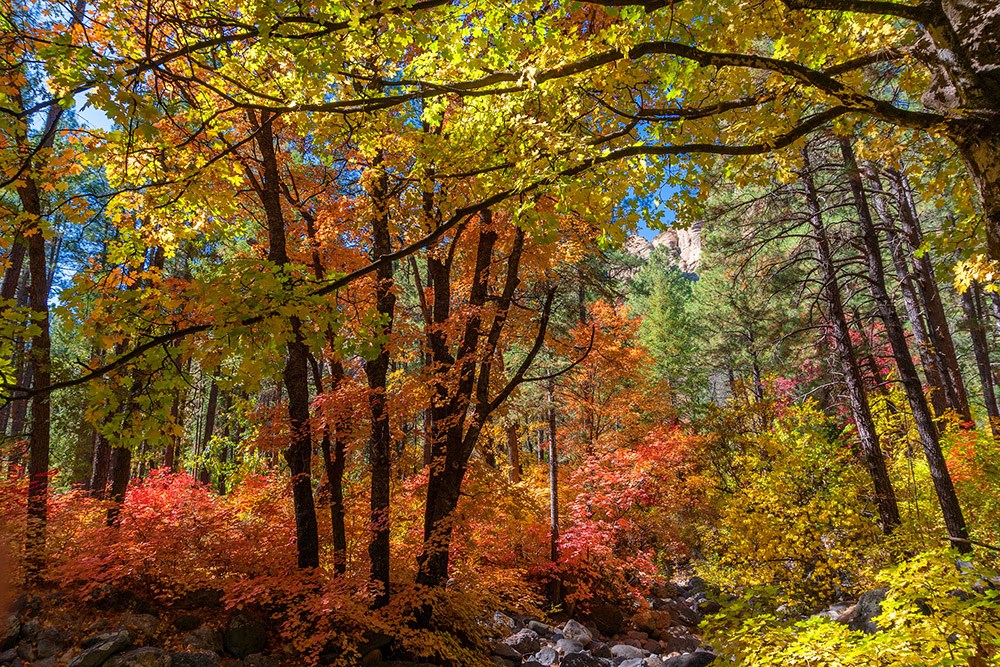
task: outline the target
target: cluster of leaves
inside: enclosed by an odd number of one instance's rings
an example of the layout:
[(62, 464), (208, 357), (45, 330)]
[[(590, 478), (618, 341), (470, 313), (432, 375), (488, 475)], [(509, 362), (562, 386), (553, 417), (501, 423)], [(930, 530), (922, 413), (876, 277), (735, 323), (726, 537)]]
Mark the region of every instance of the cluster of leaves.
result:
[(1000, 580), (988, 562), (968, 562), (954, 551), (932, 551), (922, 553), (880, 574), (879, 581), (888, 591), (875, 620), (880, 631), (867, 634), (821, 616), (797, 620), (773, 613), (764, 613), (748, 598), (730, 605), (708, 623), (709, 639), (738, 665), (797, 667), (815, 666), (834, 667), (862, 664), (880, 667), (900, 667), (908, 665), (943, 667), (962, 665), (981, 667), (994, 664), (1000, 648)]

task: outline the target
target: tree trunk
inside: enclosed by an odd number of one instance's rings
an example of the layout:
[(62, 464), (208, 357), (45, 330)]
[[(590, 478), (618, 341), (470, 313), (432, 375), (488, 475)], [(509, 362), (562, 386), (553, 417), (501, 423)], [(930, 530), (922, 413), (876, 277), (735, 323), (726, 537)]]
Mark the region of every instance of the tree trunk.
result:
[[(375, 298), (381, 324), (375, 334), (384, 341), (375, 357), (364, 364), (369, 390), (369, 408), (371, 423), (368, 454), (371, 471), (370, 507), (369, 526), (370, 536), (369, 549), (371, 582), (376, 588), (373, 604), (378, 609), (389, 602), (391, 446), (390, 417), (387, 402), (387, 375), (390, 364), (390, 353), (387, 341), (392, 332), (396, 300), (394, 292), (394, 268), (392, 262), (385, 262), (376, 269)], [(386, 173), (380, 173), (371, 192), (373, 200), (380, 209), (372, 218), (372, 261), (378, 261), (392, 251), (387, 202), (388, 182)], [(373, 168), (380, 168), (378, 162)]]
[(518, 434), (518, 423), (512, 422), (507, 425), (506, 432), (507, 447), (509, 470), (509, 479), (512, 484), (518, 484), (521, 480), (520, 445)]
[(200, 470), (198, 478), (201, 483), (207, 485), (211, 484), (211, 473), (207, 466), (207, 462), (209, 458), (209, 448), (214, 434), (219, 394), (219, 387), (214, 378), (211, 381), (205, 420), (205, 424), (200, 449), (201, 458), (199, 465)]
[(823, 280), (823, 290), (829, 311), (829, 321), (833, 335), (835, 351), (841, 366), (850, 406), (859, 440), (861, 456), (872, 483), (877, 507), (883, 531), (888, 534), (901, 523), (898, 506), (867, 398), (861, 373), (851, 340), (833, 255), (822, 216), (820, 204), (813, 178), (807, 152), (803, 150), (804, 166), (802, 177), (816, 251), (816, 256), (821, 268)]
[[(555, 387), (554, 378), (549, 378), (547, 385), (547, 411), (549, 462), (550, 547), (550, 559), (554, 567), (559, 564), (559, 511), (558, 488), (558, 461), (555, 398)], [(561, 582), (557, 575), (552, 581), (551, 588), (551, 597), (553, 605), (559, 605), (561, 601)]]
[(928, 336), (925, 320), (920, 306), (915, 285), (916, 281), (910, 266), (904, 239), (897, 229), (890, 214), (878, 173), (872, 168), (870, 172), (870, 179), (874, 187), (873, 194), (875, 209), (886, 231), (896, 276), (901, 290), (903, 303), (930, 391), (931, 402), (936, 416), (943, 416), (948, 407), (948, 400), (945, 394), (940, 366)]
[(972, 283), (961, 296), (962, 305), (973, 346), (974, 355), (983, 392), (984, 401), (992, 434), (996, 437), (1000, 436), (1000, 413), (995, 392), (984, 319), (981, 314), (978, 293), (980, 289), (978, 283)]
[[(303, 338), (300, 318), (289, 316), (290, 334), (282, 380), (288, 396), (289, 445), (283, 454), (291, 473), (297, 544), (297, 563), (300, 568), (312, 568), (319, 566), (319, 550), (318, 531), (311, 477), (312, 444), (310, 422), (310, 401), (308, 379), (308, 351)], [(281, 273), (281, 279), (286, 282), (291, 278), (286, 268), (289, 264), (285, 231), (285, 223), (280, 194), (280, 180), (274, 144), (273, 125), (274, 116), (261, 111), (259, 122), (251, 111), (248, 118), (256, 131), (256, 142), (261, 155), (263, 165), (258, 194), (267, 219), (268, 243), (268, 259)]]
[[(29, 580), (34, 581), (44, 567), (46, 538), (50, 448), (50, 393), (42, 391), (31, 399), (31, 432), (29, 440), (29, 481), (27, 501), (26, 567)], [(28, 254), (30, 281), (30, 305), (35, 317), (34, 325), (39, 329), (32, 339), (29, 357), (35, 390), (47, 388), (51, 383), (51, 351), (49, 311), (48, 304), (49, 288), (45, 241), (42, 226), (39, 195), (34, 179), (28, 176), (24, 186), (19, 189), (25, 212), (32, 217), (28, 239)]]
[(966, 388), (962, 377), (952, 336), (929, 254), (923, 253), (917, 256), (923, 242), (923, 237), (909, 185), (902, 173), (889, 170), (887, 172), (897, 196), (897, 202), (904, 235), (910, 245), (917, 271), (917, 280), (927, 316), (929, 336), (938, 359), (945, 390), (950, 407), (967, 422), (971, 422), (971, 415)]
[(886, 289), (880, 244), (870, 211), (854, 152), (849, 140), (841, 137), (839, 143), (860, 226), (868, 272), (870, 290), (883, 320), (896, 363), (900, 380), (906, 393), (929, 467), (949, 537), (956, 548), (964, 553), (972, 550), (968, 531), (951, 477), (947, 467), (930, 410), (924, 397), (923, 390), (910, 354), (902, 325)]

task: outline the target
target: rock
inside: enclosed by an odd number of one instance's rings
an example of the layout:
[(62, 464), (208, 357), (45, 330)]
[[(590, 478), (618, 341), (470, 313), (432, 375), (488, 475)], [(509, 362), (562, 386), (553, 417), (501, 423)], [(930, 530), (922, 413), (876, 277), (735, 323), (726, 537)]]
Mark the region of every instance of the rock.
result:
[(664, 663), (660, 657), (655, 655), (653, 655), (646, 658), (645, 663), (645, 667), (664, 667)]
[(85, 640), (89, 646), (79, 655), (70, 662), (68, 667), (97, 667), (102, 664), (111, 656), (122, 651), (131, 645), (131, 637), (126, 630), (120, 632), (101, 635)]
[(12, 648), (0, 653), (0, 665), (10, 665), (18, 657), (16, 649)]
[(644, 658), (629, 658), (620, 663), (619, 663), (618, 667), (645, 667), (645, 662)]
[(220, 659), (217, 654), (209, 651), (199, 651), (195, 652), (174, 652), (170, 654), (171, 662), (171, 667), (219, 667), (220, 663)]
[(514, 619), (500, 612), (496, 612), (493, 617), (493, 621), (498, 625), (506, 628), (511, 631), (515, 631), (519, 625)]
[(519, 653), (518, 658), (522, 655), (534, 653), (540, 649), (541, 645), (538, 634), (531, 630), (525, 628), (510, 636), (503, 640), (503, 644), (513, 649)]
[(699, 650), (695, 652), (675, 656), (663, 661), (663, 667), (705, 667), (714, 661), (716, 656), (713, 652)]
[(700, 640), (683, 628), (670, 628), (668, 635), (663, 638), (662, 642), (665, 646), (666, 652), (670, 652), (685, 653), (692, 652), (699, 648), (701, 644)]
[(558, 667), (610, 667), (613, 663), (604, 659), (598, 658), (585, 651), (581, 651), (568, 654), (562, 657)]
[(64, 651), (72, 642), (72, 638), (66, 633), (54, 627), (47, 627), (37, 633), (36, 646), (36, 657), (42, 659), (53, 657), (58, 655)]
[(547, 667), (534, 660), (529, 660), (521, 664), (521, 667)]
[(704, 617), (709, 615), (718, 613), (722, 608), (720, 604), (714, 600), (709, 599), (697, 599), (696, 604), (696, 608), (699, 614), (700, 614)]
[[(521, 652), (504, 642), (498, 642), (493, 649), (493, 654), (500, 657), (520, 662), (522, 656)], [(529, 653), (532, 651), (525, 651)]]
[(611, 647), (611, 652), (613, 657), (626, 659), (643, 658), (647, 655), (646, 651), (640, 648), (625, 644), (618, 644)]
[(564, 638), (557, 641), (555, 647), (558, 652), (564, 655), (581, 651), (584, 649), (583, 644), (575, 640)]
[(621, 630), (625, 621), (625, 617), (619, 608), (612, 604), (605, 602), (599, 602), (591, 608), (589, 616), (597, 630), (607, 636), (612, 636), (618, 634)]
[(140, 639), (154, 638), (156, 634), (159, 621), (156, 616), (150, 614), (132, 613), (127, 613), (122, 618), (122, 624), (132, 635)]
[(887, 588), (879, 588), (867, 592), (861, 595), (856, 606), (854, 617), (849, 621), (848, 625), (852, 630), (861, 631), (871, 635), (880, 630), (873, 619), (881, 613), (881, 604), (887, 596)]
[(278, 660), (272, 656), (265, 655), (260, 653), (249, 654), (243, 661), (243, 665), (246, 667), (278, 667)]
[(633, 616), (632, 621), (636, 628), (647, 633), (651, 637), (658, 639), (669, 637), (669, 630), (675, 621), (673, 615), (670, 611), (662, 610), (649, 609), (640, 611)]
[(520, 659), (516, 660), (518, 661), (507, 659), (496, 655), (492, 655), (490, 659), (491, 663), (500, 667), (517, 667), (520, 663)]
[(692, 576), (680, 586), (686, 596), (691, 596), (695, 594), (708, 592), (708, 588), (706, 582), (700, 577), (696, 576)]
[(594, 656), (602, 658), (612, 658), (613, 656), (608, 644), (595, 641), (590, 643), (589, 650)]
[(825, 618), (829, 620), (836, 621), (842, 617), (850, 609), (854, 606), (849, 603), (836, 603), (828, 607), (817, 613), (812, 615), (812, 618)]
[(34, 651), (34, 646), (28, 642), (21, 642), (16, 648), (16, 653), (19, 658), (28, 662), (32, 662), (35, 658)]
[(37, 619), (30, 619), (28, 620), (23, 620), (21, 624), (21, 631), (20, 635), (22, 639), (32, 641), (36, 638), (42, 627), (41, 621)]
[(223, 644), (226, 652), (234, 657), (243, 658), (253, 653), (259, 653), (264, 649), (267, 639), (267, 628), (262, 618), (257, 614), (244, 610), (239, 610), (231, 616), (226, 626), (223, 636)]
[(152, 647), (143, 647), (123, 653), (120, 653), (111, 657), (105, 664), (105, 667), (171, 667), (172, 663), (171, 656), (165, 651), (161, 649)]
[(57, 661), (56, 656), (51, 656), (46, 658), (33, 661), (32, 663), (32, 667), (56, 667)]
[(653, 597), (664, 599), (677, 597), (681, 595), (681, 590), (679, 586), (672, 582), (667, 581), (655, 583), (650, 587), (650, 592)]
[(572, 619), (567, 621), (562, 630), (563, 636), (568, 639), (578, 641), (585, 646), (593, 639), (592, 633), (585, 626)]
[(683, 624), (693, 628), (698, 626), (702, 619), (700, 615), (685, 604), (681, 602), (671, 599), (654, 601), (653, 609), (669, 612), (673, 618)]
[(223, 640), (222, 635), (217, 629), (207, 625), (203, 625), (183, 636), (181, 640), (184, 645), (196, 651), (209, 651), (218, 653), (223, 650)]
[(11, 613), (5, 615), (0, 624), (0, 650), (5, 651), (15, 646), (21, 633), (21, 622), (15, 614)]
[(535, 632), (540, 636), (545, 637), (551, 636), (553, 633), (553, 628), (543, 623), (536, 620), (532, 620), (527, 623), (527, 628)]
[(543, 647), (531, 658), (544, 667), (550, 667), (555, 664), (558, 660), (559, 655), (556, 650), (550, 647)]

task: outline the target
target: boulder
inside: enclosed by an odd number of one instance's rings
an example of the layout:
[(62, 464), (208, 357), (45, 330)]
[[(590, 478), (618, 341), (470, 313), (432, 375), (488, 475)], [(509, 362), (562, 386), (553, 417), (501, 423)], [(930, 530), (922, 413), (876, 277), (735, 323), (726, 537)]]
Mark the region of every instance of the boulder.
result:
[(262, 652), (267, 642), (267, 628), (261, 615), (245, 610), (240, 610), (232, 615), (226, 625), (223, 635), (223, 643), (225, 651), (234, 657), (242, 659), (251, 654)]
[(608, 660), (596, 657), (585, 651), (581, 651), (564, 655), (559, 664), (559, 667), (609, 667), (614, 664)]
[(545, 637), (550, 637), (553, 633), (553, 628), (552, 628), (546, 624), (536, 620), (532, 620), (527, 623), (527, 628), (535, 632), (540, 636)]
[(128, 613), (122, 616), (121, 622), (125, 629), (129, 631), (132, 636), (140, 639), (150, 639), (155, 637), (157, 631), (158, 623), (157, 617), (150, 614), (136, 613)]
[(611, 647), (612, 656), (616, 658), (626, 659), (643, 658), (646, 656), (647, 652), (643, 649), (626, 644), (618, 644)]
[(589, 650), (594, 656), (602, 658), (612, 658), (613, 656), (609, 645), (602, 642), (593, 641), (588, 648)]
[(565, 625), (562, 629), (562, 633), (565, 638), (577, 641), (585, 646), (592, 641), (593, 636), (590, 630), (576, 621), (571, 619)]
[(208, 625), (203, 625), (185, 634), (181, 639), (184, 646), (197, 651), (209, 651), (217, 653), (223, 651), (223, 641), (222, 634), (215, 628)]
[(171, 667), (219, 667), (220, 663), (220, 658), (216, 653), (209, 651), (198, 651), (194, 652), (174, 652), (170, 654), (171, 662)]
[(550, 647), (543, 647), (531, 658), (544, 667), (550, 667), (558, 661), (559, 655), (556, 650)]
[(46, 627), (37, 633), (35, 652), (38, 659), (44, 659), (56, 656), (62, 653), (72, 642), (72, 637), (67, 633), (54, 627)]
[(699, 650), (694, 652), (675, 656), (663, 661), (663, 667), (705, 667), (713, 662), (717, 656), (713, 652)]
[(0, 651), (5, 651), (15, 646), (21, 633), (21, 622), (15, 614), (11, 613), (5, 615), (0, 622)]
[(79, 655), (71, 660), (68, 667), (99, 667), (113, 655), (122, 651), (131, 645), (131, 637), (127, 631), (122, 631), (90, 638), (84, 642), (88, 647)]
[(243, 661), (244, 667), (278, 667), (278, 662), (276, 658), (259, 653), (255, 653), (247, 656)]
[(693, 628), (698, 626), (702, 619), (701, 615), (683, 603), (679, 601), (671, 599), (655, 600), (653, 604), (653, 608), (660, 611), (666, 611), (670, 613), (675, 622), (679, 622)]
[(878, 588), (861, 594), (855, 609), (853, 618), (848, 622), (848, 626), (853, 630), (865, 632), (872, 635), (880, 630), (874, 620), (881, 612), (881, 603), (885, 600), (887, 593), (887, 588)]
[(555, 648), (559, 653), (564, 655), (582, 651), (584, 648), (583, 644), (575, 640), (564, 638), (556, 642)]
[(665, 646), (666, 652), (672, 652), (685, 653), (692, 652), (699, 648), (701, 644), (700, 640), (685, 629), (685, 628), (670, 628), (667, 635), (663, 637), (662, 642)]
[(654, 597), (664, 599), (677, 597), (681, 595), (681, 588), (676, 584), (669, 581), (653, 583), (650, 589), (650, 594)]
[(645, 667), (645, 660), (642, 658), (630, 658), (625, 660), (618, 664), (618, 667)]
[(171, 655), (162, 649), (151, 647), (143, 647), (112, 656), (105, 664), (105, 667), (172, 667)]
[(503, 658), (520, 662), (522, 655), (519, 651), (504, 642), (498, 642), (493, 648), (493, 655)]
[(662, 610), (649, 609), (640, 611), (633, 616), (632, 621), (638, 630), (648, 633), (649, 636), (658, 639), (669, 637), (669, 630), (674, 623), (674, 616), (670, 611)]
[(202, 621), (200, 617), (192, 614), (181, 614), (174, 619), (173, 624), (176, 629), (181, 632), (186, 632), (194, 630), (198, 628), (202, 625)]
[(529, 629), (525, 628), (504, 639), (503, 644), (513, 649), (520, 655), (531, 654), (539, 650), (541, 647), (538, 634)]

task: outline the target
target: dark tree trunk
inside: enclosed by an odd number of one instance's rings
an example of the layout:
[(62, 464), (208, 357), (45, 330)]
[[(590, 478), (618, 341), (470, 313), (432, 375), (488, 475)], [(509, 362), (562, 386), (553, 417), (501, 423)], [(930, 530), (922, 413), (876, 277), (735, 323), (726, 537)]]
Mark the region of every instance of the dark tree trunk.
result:
[(835, 264), (824, 222), (807, 152), (803, 150), (804, 166), (802, 177), (816, 251), (816, 256), (822, 272), (823, 290), (829, 313), (829, 321), (833, 336), (835, 351), (843, 373), (852, 415), (854, 419), (860, 445), (861, 457), (871, 480), (881, 523), (884, 533), (891, 533), (901, 522), (898, 506), (867, 398), (861, 373), (851, 341)]
[[(35, 580), (45, 564), (50, 447), (50, 393), (42, 391), (31, 398), (31, 432), (29, 440), (29, 481), (27, 501), (26, 568), (29, 580)], [(29, 177), (19, 191), (25, 212), (33, 217), (32, 230), (28, 240), (28, 253), (30, 288), (30, 306), (36, 318), (34, 323), (39, 331), (32, 337), (29, 359), (35, 390), (43, 389), (51, 385), (51, 348), (48, 300), (49, 292), (48, 272), (45, 243), (41, 220), (41, 207), (38, 190), (33, 178)]]
[(520, 443), (518, 433), (518, 425), (515, 421), (507, 425), (506, 431), (506, 435), (509, 470), (509, 479), (511, 483), (516, 484), (520, 483), (521, 479), (520, 448)]
[[(389, 602), (390, 530), (391, 440), (390, 417), (387, 402), (387, 376), (390, 364), (390, 351), (387, 343), (383, 343), (375, 357), (364, 364), (369, 390), (369, 407), (371, 426), (368, 451), (371, 474), (369, 532), (370, 579), (377, 589), (373, 603), (375, 607), (383, 606)], [(396, 301), (394, 291), (394, 268), (392, 262), (383, 262), (375, 271), (375, 286), (376, 308), (381, 318), (381, 325), (376, 333), (384, 342), (391, 335)], [(376, 180), (371, 197), (381, 209), (372, 219), (373, 234), (371, 256), (372, 261), (377, 261), (392, 252), (387, 203), (388, 182), (386, 174), (381, 173)]]
[[(301, 331), (301, 320), (292, 315), (288, 320), (291, 331), (283, 374), (283, 382), (288, 396), (289, 444), (284, 454), (291, 473), (297, 544), (297, 563), (300, 568), (313, 568), (319, 566), (319, 550), (318, 531), (311, 477), (312, 444), (310, 422), (310, 401), (308, 379), (308, 350)], [(292, 277), (286, 273), (289, 262), (285, 232), (285, 223), (281, 200), (280, 180), (274, 144), (273, 125), (274, 116), (261, 111), (259, 121), (251, 111), (249, 119), (256, 132), (256, 143), (262, 159), (258, 193), (267, 220), (268, 242), (268, 260), (281, 271), (282, 280), (287, 281)]]
[(121, 508), (124, 502), (131, 475), (132, 453), (130, 447), (125, 447), (112, 447), (110, 455), (110, 487), (108, 491), (108, 498), (112, 503), (107, 512), (106, 521), (108, 526), (118, 525)]
[(943, 416), (948, 407), (948, 401), (945, 391), (940, 367), (927, 332), (927, 328), (915, 285), (916, 280), (908, 259), (905, 239), (898, 231), (890, 213), (884, 192), (877, 172), (873, 168), (870, 172), (873, 187), (873, 200), (876, 211), (886, 231), (896, 276), (901, 289), (902, 299), (921, 361), (930, 391), (931, 402), (936, 416)]
[(904, 235), (910, 245), (917, 271), (917, 282), (927, 315), (928, 333), (936, 355), (949, 405), (957, 413), (967, 422), (972, 422), (965, 385), (960, 369), (952, 336), (929, 254), (916, 252), (922, 247), (923, 237), (909, 185), (904, 175), (888, 169), (887, 173), (897, 196), (897, 202)]
[(900, 381), (904, 388), (922, 444), (949, 536), (956, 548), (964, 552), (972, 551), (968, 531), (948, 468), (940, 444), (937, 431), (908, 347), (904, 330), (886, 288), (880, 245), (877, 232), (873, 222), (854, 152), (849, 139), (841, 138), (839, 142), (860, 226), (865, 255), (868, 266), (869, 286), (883, 321), (896, 363)]
[(980, 310), (979, 287), (978, 283), (972, 283), (961, 296), (962, 306), (972, 342), (978, 372), (983, 392), (984, 401), (990, 425), (991, 431), (995, 437), (1000, 436), (1000, 409), (997, 404), (984, 319)]
[[(555, 396), (555, 386), (554, 379), (550, 378), (547, 384), (547, 414), (549, 457), (550, 552), (550, 559), (554, 567), (559, 564), (559, 531), (558, 461)], [(561, 605), (561, 580), (555, 576), (552, 581), (550, 593), (553, 605)]]
[(217, 410), (219, 395), (219, 389), (218, 384), (212, 378), (206, 412), (204, 429), (200, 448), (201, 460), (199, 464), (200, 471), (198, 477), (199, 481), (203, 484), (208, 485), (211, 483), (211, 473), (207, 466), (211, 441), (214, 435)]

